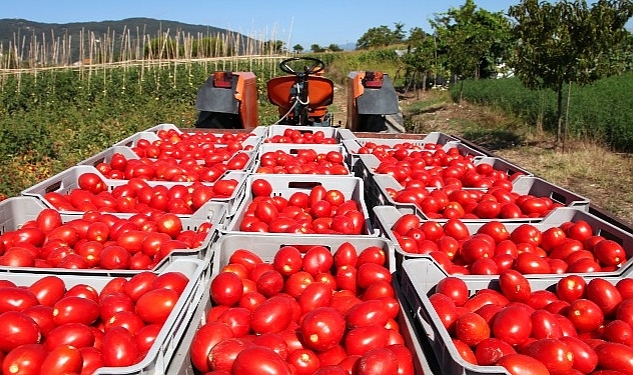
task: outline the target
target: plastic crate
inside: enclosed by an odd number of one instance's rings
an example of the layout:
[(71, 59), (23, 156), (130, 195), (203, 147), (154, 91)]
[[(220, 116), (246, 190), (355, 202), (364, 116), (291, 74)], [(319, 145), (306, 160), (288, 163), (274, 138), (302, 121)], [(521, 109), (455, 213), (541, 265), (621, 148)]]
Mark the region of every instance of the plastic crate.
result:
[[(536, 228), (542, 232), (550, 228), (558, 227), (566, 222), (576, 222), (580, 220), (586, 221), (591, 227), (594, 235), (600, 235), (609, 240), (612, 240), (620, 244), (626, 252), (628, 261), (616, 271), (610, 272), (596, 272), (591, 274), (605, 277), (612, 276), (621, 276), (633, 263), (633, 233), (629, 233), (583, 210), (571, 207), (561, 207), (553, 210), (538, 223), (530, 223)], [(391, 229), (395, 223), (403, 214), (394, 207), (388, 206), (377, 206), (373, 208), (376, 219), (376, 226), (382, 234), (394, 242), (396, 252), (395, 256), (396, 260), (396, 266), (399, 267), (404, 260), (416, 258), (428, 258), (428, 256), (404, 252), (398, 244), (397, 238)], [(469, 222), (464, 222), (468, 229), (471, 235), (476, 233), (480, 227), (492, 220), (486, 220), (479, 223)], [(510, 233), (524, 223), (518, 222), (504, 222), (505, 226)], [(534, 277), (539, 278), (543, 275), (524, 275), (529, 278)]]
[[(140, 140), (144, 140), (148, 141), (152, 143), (156, 141), (160, 141), (161, 139), (156, 132), (146, 131), (144, 132), (139, 132), (121, 141), (114, 144), (114, 146), (118, 146), (135, 147)], [(257, 148), (263, 139), (262, 137), (253, 135), (246, 138), (242, 141), (243, 147), (252, 146), (253, 148)], [(216, 148), (226, 147), (226, 144), (220, 143), (212, 143)], [(211, 133), (218, 137), (222, 137), (224, 135), (221, 133)], [(249, 150), (243, 150), (246, 151), (251, 151)]]
[(307, 235), (279, 234), (269, 235), (261, 233), (243, 233), (232, 233), (221, 236), (217, 242), (215, 242), (212, 248), (214, 252), (214, 258), (212, 274), (215, 275), (219, 273), (222, 267), (228, 264), (230, 256), (238, 249), (247, 249), (259, 255), (262, 260), (266, 262), (272, 262), (277, 251), (284, 245), (302, 246), (317, 245), (328, 247), (333, 253), (341, 245), (346, 242), (350, 242), (356, 249), (359, 252), (368, 247), (375, 246), (382, 248), (387, 256), (387, 267), (391, 272), (395, 272), (394, 244), (391, 240), (381, 237), (359, 236), (324, 235)]
[[(445, 374), (462, 374), (466, 375), (475, 374), (497, 375), (510, 374), (501, 366), (477, 366), (465, 361), (452, 343), (450, 335), (441, 322), (439, 316), (431, 304), (428, 297), (438, 282), (446, 276), (438, 266), (428, 259), (407, 260), (402, 264), (403, 272), (401, 286), (404, 297), (411, 306), (414, 313), (413, 322), (422, 326), (427, 340), (431, 347), (440, 367)], [(478, 290), (487, 289), (499, 289), (497, 278), (470, 276), (459, 276), (467, 285), (471, 295)], [(532, 291), (541, 290), (548, 290), (552, 291), (556, 283), (564, 276), (556, 275), (529, 279)], [(604, 278), (614, 284), (621, 278)], [(584, 276), (586, 281), (602, 276)]]
[[(135, 365), (124, 367), (101, 367), (94, 374), (99, 375), (164, 374), (174, 354), (176, 348), (187, 327), (204, 292), (204, 275), (208, 267), (205, 262), (194, 259), (178, 259), (154, 272), (158, 274), (169, 272), (180, 272), (190, 279), (176, 304), (158, 334), (154, 343), (143, 359)], [(101, 291), (105, 285), (115, 277), (121, 276), (126, 277), (131, 275), (120, 274), (106, 275), (95, 275), (87, 273), (76, 273), (75, 275), (59, 274), (55, 272), (40, 270), (36, 272), (22, 273), (6, 272), (0, 269), (0, 278), (14, 282), (17, 286), (30, 285), (46, 276), (57, 276), (63, 280), (67, 288), (80, 284), (85, 284), (91, 286), (97, 291)]]
[[(358, 250), (371, 246), (378, 246), (389, 252), (392, 252), (392, 242), (382, 238), (343, 238), (339, 236), (330, 236), (325, 239), (319, 236), (307, 236), (279, 235), (274, 237), (259, 235), (239, 235), (231, 234), (222, 237), (216, 244), (216, 257), (213, 274), (216, 275), (222, 267), (226, 265), (231, 254), (237, 249), (248, 249), (253, 251), (265, 261), (269, 262), (273, 260), (276, 252), (282, 245), (320, 245), (328, 247), (334, 250), (343, 243), (348, 241), (355, 245)], [(167, 374), (180, 375), (192, 375), (196, 373), (191, 364), (189, 356), (191, 343), (197, 329), (206, 323), (206, 315), (211, 306), (208, 290), (204, 295), (182, 340), (168, 369)], [(417, 374), (432, 374), (427, 358), (422, 348), (420, 338), (412, 323), (410, 313), (399, 292), (400, 288), (399, 284), (394, 280), (394, 289), (398, 294), (401, 305), (400, 313), (397, 320), (406, 346), (412, 351), (414, 366)]]
[(343, 157), (343, 164), (349, 169), (349, 175), (352, 174), (347, 151), (342, 144), (298, 144), (276, 143), (265, 143), (259, 146), (256, 160), (253, 170), (255, 173), (261, 165), (261, 156), (269, 152), (282, 151), (287, 154), (294, 156), (297, 156), (301, 150), (313, 150), (320, 154), (326, 154), (331, 151), (340, 152)]
[[(190, 345), (197, 330), (206, 323), (206, 315), (212, 306), (208, 292), (206, 292), (197, 308), (180, 344), (173, 355), (173, 359), (165, 373), (167, 375), (197, 375), (199, 372), (193, 368), (190, 359)], [(410, 349), (412, 356), (415, 373), (420, 374), (432, 375), (433, 373), (413, 324), (411, 317), (406, 310), (405, 305), (401, 304), (400, 312), (396, 320), (399, 325), (401, 333), (403, 337), (405, 346)]]
[[(51, 192), (57, 192), (63, 195), (67, 195), (74, 189), (78, 188), (78, 180), (79, 176), (85, 173), (95, 173), (100, 176), (107, 186), (107, 190), (111, 191), (118, 186), (127, 184), (128, 180), (107, 179), (94, 167), (87, 165), (79, 165), (70, 168), (21, 192), (21, 195), (35, 197), (42, 201), (48, 208), (56, 208), (45, 198), (45, 194)], [(230, 216), (235, 213), (237, 207), (243, 198), (246, 187), (246, 179), (250, 173), (239, 171), (228, 171), (219, 179), (234, 179), (238, 181), (236, 188), (232, 195), (226, 198), (213, 198), (191, 215), (177, 215), (183, 218), (190, 218), (196, 220), (220, 220), (216, 223), (221, 226), (226, 218), (222, 218), (217, 217), (220, 208), (217, 204), (224, 204), (227, 212), (223, 214)], [(170, 188), (176, 185), (190, 186), (194, 182), (146, 181), (148, 185), (153, 187), (161, 185)], [(70, 214), (82, 214), (82, 211), (59, 211)], [(202, 183), (211, 187), (214, 183)], [(213, 216), (208, 213), (215, 213)]]
[[(371, 175), (378, 174), (374, 171), (381, 165), (381, 160), (376, 156), (372, 154), (351, 154), (350, 164), (353, 166), (353, 171), (355, 175), (364, 179), (368, 178)], [(445, 152), (452, 148), (457, 148), (462, 156), (471, 156), (474, 160), (477, 158), (488, 157), (480, 152), (460, 142), (447, 142), (442, 148)], [(433, 152), (433, 150), (412, 150), (409, 152)], [(490, 158), (479, 161), (485, 163), (490, 163), (494, 158)], [(515, 168), (519, 171), (524, 171), (518, 167)], [(507, 161), (503, 166), (510, 165)], [(499, 165), (501, 169), (501, 164), (499, 164)]]
[(365, 220), (363, 235), (377, 236), (377, 232), (373, 229), (367, 207), (364, 198), (364, 184), (362, 179), (354, 177), (348, 176), (316, 175), (306, 175), (302, 174), (292, 175), (275, 174), (259, 175), (255, 174), (248, 177), (245, 192), (245, 197), (239, 206), (236, 212), (223, 232), (239, 232), (239, 226), (244, 216), (246, 209), (253, 200), (253, 195), (251, 191), (252, 181), (259, 178), (264, 178), (272, 185), (272, 195), (288, 198), (295, 192), (304, 192), (309, 194), (312, 188), (319, 185), (323, 186), (327, 190), (336, 189), (340, 191), (347, 200), (352, 199), (357, 203), (360, 212), (362, 212)]
[[(589, 210), (590, 203), (589, 199), (585, 197), (572, 192), (566, 189), (550, 183), (541, 178), (532, 176), (519, 176), (512, 183), (512, 192), (521, 195), (531, 195), (537, 197), (546, 197), (567, 207), (574, 207), (585, 211)], [(414, 204), (397, 202), (392, 199), (388, 192), (391, 189), (398, 191), (405, 189), (393, 176), (384, 174), (376, 174), (371, 177), (368, 192), (368, 196), (371, 200), (370, 206), (390, 205), (396, 207), (400, 211), (404, 213), (419, 213), (421, 217), (426, 220), (430, 219)], [(539, 222), (543, 218), (522, 218), (520, 219), (498, 219), (505, 222), (511, 221), (530, 222)], [(464, 219), (464, 221), (473, 222), (483, 221), (488, 219)], [(446, 220), (440, 219), (437, 221), (444, 221)], [(475, 189), (478, 190), (488, 190), (486, 189)]]
[[(162, 130), (166, 131), (173, 130), (179, 133), (184, 133), (184, 131), (176, 126), (177, 125), (164, 123), (163, 124), (159, 124), (144, 130), (146, 132), (157, 132)], [(256, 136), (263, 137), (267, 131), (265, 126), (258, 126), (251, 129), (250, 128), (250, 132)], [(201, 128), (195, 128), (196, 131), (213, 131), (219, 129)], [(237, 128), (235, 131), (239, 131)]]
[(387, 138), (356, 138), (345, 143), (348, 150), (351, 153), (357, 154), (360, 147), (364, 146), (371, 142), (379, 146), (383, 146), (387, 148), (393, 148), (398, 145), (406, 143), (424, 148), (428, 144), (435, 144), (444, 145), (449, 142), (458, 142), (459, 140), (452, 136), (438, 132), (431, 132), (418, 139)]
[(268, 139), (274, 136), (282, 136), (287, 129), (300, 131), (302, 133), (314, 133), (318, 131), (322, 131), (326, 138), (334, 138), (339, 143), (345, 139), (353, 139), (357, 137), (352, 132), (347, 129), (344, 129), (332, 127), (306, 126), (278, 125), (267, 125), (267, 132), (264, 138), (264, 143)]
[[(153, 270), (159, 269), (179, 257), (185, 257), (202, 260), (208, 262), (212, 257), (211, 245), (219, 235), (219, 231), (225, 223), (226, 217), (226, 207), (223, 203), (207, 202), (208, 211), (204, 217), (201, 211), (199, 216), (195, 218), (181, 218), (183, 230), (196, 230), (201, 224), (210, 221), (214, 229), (209, 232), (201, 245), (195, 248), (174, 250), (170, 255), (159, 262)], [(0, 203), (0, 234), (19, 229), (28, 221), (35, 220), (41, 211), (48, 208), (43, 202), (35, 197), (23, 196), (8, 198)], [(123, 274), (132, 275), (141, 271), (132, 270), (82, 269), (78, 270), (59, 268), (47, 268), (43, 269), (34, 267), (0, 267), (0, 272), (39, 272), (43, 270), (60, 274), (74, 274), (78, 272), (83, 274), (102, 275)], [(75, 214), (61, 213), (62, 223), (81, 218), (82, 214)], [(119, 218), (129, 218), (133, 214), (114, 214)]]

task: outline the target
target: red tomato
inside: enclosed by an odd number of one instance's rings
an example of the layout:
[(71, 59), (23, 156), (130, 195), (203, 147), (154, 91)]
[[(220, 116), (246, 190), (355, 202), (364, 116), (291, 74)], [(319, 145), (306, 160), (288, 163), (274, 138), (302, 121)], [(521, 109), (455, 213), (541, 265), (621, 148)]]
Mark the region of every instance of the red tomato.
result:
[(223, 272), (214, 277), (215, 278), (211, 281), (210, 290), (210, 295), (213, 301), (221, 305), (229, 306), (233, 306), (239, 302), (243, 292), (243, 284), (239, 276), (231, 272)]
[(22, 374), (40, 374), (41, 367), (49, 352), (44, 347), (42, 344), (25, 344), (19, 346), (7, 353), (2, 362), (2, 373), (5, 374), (17, 373)]
[(362, 355), (371, 349), (376, 348), (383, 348), (388, 345), (389, 330), (381, 326), (364, 326), (349, 330), (344, 340), (344, 345), (347, 351), (348, 355)]
[(573, 353), (564, 342), (556, 339), (545, 338), (529, 343), (523, 348), (522, 353), (528, 355), (541, 361), (552, 375), (558, 375), (567, 374), (572, 370), (573, 362)]
[(504, 367), (511, 375), (550, 375), (550, 373), (545, 365), (539, 360), (523, 354), (511, 354), (501, 358), (496, 364), (496, 365)]
[(455, 323), (455, 336), (460, 340), (473, 348), (482, 341), (489, 338), (491, 333), (489, 325), (483, 317), (475, 313), (467, 312), (459, 317)]
[(159, 324), (165, 322), (178, 301), (180, 295), (175, 291), (170, 289), (162, 288), (148, 291), (137, 300), (135, 310), (138, 316), (144, 321), (149, 324), (157, 323)]
[(276, 353), (272, 350), (261, 346), (249, 346), (239, 353), (235, 359), (232, 368), (233, 372), (237, 374), (250, 375), (259, 375), (268, 374), (273, 375), (280, 374), (289, 374), (291, 373), (287, 363)]
[(572, 302), (567, 313), (567, 318), (571, 321), (578, 332), (590, 332), (602, 326), (604, 319), (604, 314), (597, 304), (587, 299), (579, 299)]
[(55, 303), (53, 311), (54, 322), (58, 325), (62, 325), (68, 323), (82, 323), (88, 325), (90, 325), (97, 321), (100, 315), (100, 309), (99, 304), (95, 301), (87, 298), (70, 296), (71, 297), (64, 297)]
[(609, 318), (615, 316), (616, 311), (623, 299), (619, 291), (613, 284), (602, 278), (594, 278), (586, 285), (586, 298), (592, 301), (598, 305), (604, 314), (605, 317)]
[(559, 340), (565, 343), (573, 355), (573, 368), (583, 373), (591, 373), (596, 367), (598, 363), (598, 358), (596, 352), (591, 347), (581, 340), (575, 337), (567, 336), (562, 336)]
[(599, 345), (594, 349), (598, 357), (598, 363), (601, 368), (608, 370), (616, 370), (625, 373), (633, 373), (633, 348), (623, 344), (606, 342)]
[(529, 282), (522, 274), (515, 270), (506, 270), (499, 275), (499, 283), (502, 293), (511, 301), (516, 301), (523, 302), (528, 300), (531, 294), (531, 287)]
[(286, 297), (278, 295), (270, 298), (262, 303), (253, 311), (251, 321), (251, 327), (253, 331), (258, 334), (271, 333), (277, 333), (282, 331), (288, 327), (292, 319), (293, 315), (292, 305)]
[(23, 344), (38, 344), (41, 338), (41, 332), (40, 328), (32, 318), (24, 313), (16, 311), (8, 311), (0, 314), (0, 349), (6, 353)]
[(240, 338), (231, 338), (219, 342), (210, 351), (208, 356), (211, 368), (215, 371), (223, 371), (230, 372), (234, 362), (239, 353), (248, 347), (249, 343), (245, 340)]
[(51, 350), (42, 363), (41, 368), (41, 373), (58, 374), (65, 373), (69, 374), (81, 372), (83, 364), (83, 358), (80, 350), (69, 345), (60, 345)]
[(318, 351), (326, 351), (338, 345), (345, 333), (345, 320), (342, 314), (333, 308), (329, 307), (321, 307), (307, 313), (302, 320), (300, 328), (302, 334), (305, 339), (305, 345), (311, 349)]
[(492, 330), (494, 337), (501, 339), (511, 345), (517, 345), (530, 336), (532, 331), (532, 324), (529, 311), (522, 307), (515, 305), (510, 305), (499, 311), (493, 321)]
[(461, 306), (468, 300), (469, 296), (468, 286), (466, 284), (463, 280), (457, 277), (446, 277), (439, 281), (435, 288), (435, 292), (443, 294), (451, 298), (456, 306)]
[(48, 306), (52, 306), (60, 299), (61, 299), (65, 292), (65, 284), (63, 280), (56, 276), (45, 276), (32, 284), (28, 288), (36, 297), (40, 304)]
[(391, 374), (398, 374), (398, 360), (395, 354), (389, 348), (373, 348), (364, 353), (357, 363), (355, 369), (355, 373), (359, 375), (371, 375), (380, 373)]
[(517, 353), (514, 348), (506, 342), (496, 338), (489, 338), (481, 341), (475, 348), (475, 355), (478, 364), (482, 366), (490, 366), (496, 364), (499, 359), (507, 355), (513, 354)]
[(222, 341), (233, 337), (233, 333), (229, 326), (223, 323), (214, 321), (211, 321), (200, 327), (195, 333), (190, 346), (190, 358), (194, 367), (202, 372), (207, 372), (211, 371), (211, 366), (209, 360), (209, 355), (213, 347)]
[(138, 362), (139, 351), (134, 336), (126, 329), (122, 327), (114, 327), (106, 332), (103, 339), (102, 352), (104, 366), (121, 367), (129, 366)]
[(269, 197), (272, 193), (272, 185), (266, 180), (262, 178), (257, 178), (252, 181), (251, 186), (251, 191), (255, 197), (256, 196)]

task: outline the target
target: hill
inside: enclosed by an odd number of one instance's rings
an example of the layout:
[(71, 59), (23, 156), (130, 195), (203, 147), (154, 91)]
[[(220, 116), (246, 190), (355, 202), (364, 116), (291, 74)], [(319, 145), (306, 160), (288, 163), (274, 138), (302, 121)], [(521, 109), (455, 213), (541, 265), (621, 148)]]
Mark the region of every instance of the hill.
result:
[(246, 46), (252, 39), (248, 37), (226, 29), (205, 25), (193, 25), (180, 22), (147, 18), (129, 18), (121, 20), (111, 20), (96, 22), (83, 22), (59, 24), (53, 23), (42, 23), (21, 19), (6, 19), (0, 19), (0, 44), (4, 52), (16, 47), (24, 49), (20, 52), (27, 52), (28, 46), (46, 44), (50, 45), (56, 42), (63, 41), (70, 42), (70, 49), (75, 60), (78, 58), (79, 44), (82, 39), (86, 44), (91, 34), (96, 39), (106, 39), (114, 41), (112, 45), (115, 50), (121, 48), (122, 40), (127, 34), (130, 38), (124, 42), (133, 45), (139, 38), (156, 38), (160, 36), (167, 36), (171, 38), (177, 36), (199, 38), (220, 36), (225, 37), (229, 36), (233, 40), (239, 40), (239, 46)]

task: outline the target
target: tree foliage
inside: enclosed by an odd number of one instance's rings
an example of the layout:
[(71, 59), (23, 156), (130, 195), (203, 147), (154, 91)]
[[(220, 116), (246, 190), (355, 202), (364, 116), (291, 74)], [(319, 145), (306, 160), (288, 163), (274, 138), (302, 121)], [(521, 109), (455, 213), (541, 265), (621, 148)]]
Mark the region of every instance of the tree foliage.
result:
[(436, 60), (437, 52), (435, 36), (427, 34), (421, 28), (411, 28), (407, 42), (407, 53), (402, 56), (402, 62), (404, 63), (406, 71), (405, 76), (405, 89), (418, 88), (425, 88), (429, 72), (436, 71), (437, 59)]
[(445, 13), (439, 14), (431, 22), (437, 36), (439, 44), (439, 52), (445, 56), (445, 64), (450, 72), (463, 78), (478, 78), (487, 76), (492, 73), (497, 62), (505, 58), (510, 48), (511, 43), (510, 24), (508, 19), (500, 12), (493, 13), (477, 7), (473, 0), (466, 0), (465, 4), (458, 8), (451, 8)]
[(525, 86), (531, 89), (553, 89), (557, 94), (558, 143), (564, 140), (562, 123), (563, 101), (563, 87), (571, 83), (582, 85), (590, 84), (602, 77), (622, 71), (622, 64), (616, 63), (626, 61), (623, 55), (617, 47), (626, 41), (628, 33), (623, 27), (633, 14), (633, 3), (629, 0), (599, 0), (590, 8), (584, 0), (563, 0), (554, 4), (532, 0), (523, 0), (520, 4), (510, 7), (509, 14), (515, 22), (512, 32), (517, 41), (516, 46), (516, 58), (513, 64), (517, 74)]
[(385, 25), (371, 28), (359, 38), (356, 44), (356, 49), (367, 49), (387, 46), (404, 42), (405, 34), (403, 30), (404, 24), (396, 22), (394, 31)]
[(297, 44), (293, 46), (293, 51), (297, 53), (299, 53), (303, 52), (304, 49), (302, 45), (301, 44)]
[(310, 50), (314, 53), (318, 53), (325, 52), (325, 48), (320, 46), (319, 44), (312, 44), (310, 48)]

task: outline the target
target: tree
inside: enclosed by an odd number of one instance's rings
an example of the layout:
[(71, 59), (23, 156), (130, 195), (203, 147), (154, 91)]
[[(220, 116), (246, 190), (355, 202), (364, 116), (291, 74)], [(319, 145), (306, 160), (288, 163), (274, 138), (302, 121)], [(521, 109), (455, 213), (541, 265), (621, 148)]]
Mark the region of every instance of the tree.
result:
[(435, 67), (436, 61), (436, 45), (434, 36), (426, 34), (421, 28), (416, 27), (410, 30), (409, 37), (407, 40), (407, 53), (402, 56), (402, 60), (405, 65), (406, 70), (405, 77), (405, 89), (421, 87), (425, 89), (429, 71)]
[(312, 44), (310, 50), (314, 53), (325, 52), (325, 48), (322, 47), (318, 44)]
[[(516, 21), (512, 31), (517, 40), (516, 51), (515, 72), (526, 87), (535, 90), (549, 88), (557, 93), (557, 143), (564, 143), (562, 115), (563, 111), (563, 89), (567, 84), (571, 90), (571, 83), (582, 85), (590, 84), (603, 77), (617, 72), (621, 67), (617, 64), (613, 64), (614, 50), (627, 39), (628, 33), (623, 27), (633, 14), (633, 3), (629, 0), (599, 0), (589, 9), (585, 1), (561, 1), (555, 4), (533, 0), (522, 0), (521, 4), (510, 7), (509, 14)], [(568, 108), (570, 98), (568, 90)]]
[(343, 50), (343, 49), (338, 46), (338, 44), (330, 44), (327, 48), (328, 51), (333, 52), (339, 52)]
[(302, 45), (300, 44), (295, 44), (297, 45), (293, 46), (293, 50), (294, 52), (299, 53), (303, 52), (304, 49)]
[[(472, 78), (477, 79), (492, 73), (497, 62), (503, 60), (510, 49), (511, 42), (510, 25), (509, 20), (500, 12), (492, 13), (482, 9), (478, 9), (473, 0), (466, 0), (465, 4), (458, 9), (452, 7), (445, 13), (437, 15), (431, 22), (437, 36), (439, 52), (445, 54), (445, 63), (447, 68), (452, 74), (457, 75), (461, 78)], [(460, 101), (462, 96), (462, 92), (460, 88)]]
[(378, 27), (371, 28), (360, 37), (356, 44), (356, 49), (366, 49), (387, 46), (394, 44), (401, 43), (404, 41), (404, 33), (402, 29), (405, 25), (401, 23), (395, 23), (396, 29), (392, 30), (387, 26), (383, 25)]

